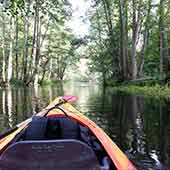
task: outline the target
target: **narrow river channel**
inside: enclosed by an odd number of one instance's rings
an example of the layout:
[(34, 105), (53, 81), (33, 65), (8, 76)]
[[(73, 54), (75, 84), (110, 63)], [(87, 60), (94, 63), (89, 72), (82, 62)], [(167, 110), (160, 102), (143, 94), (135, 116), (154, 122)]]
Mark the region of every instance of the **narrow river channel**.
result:
[(31, 116), (39, 111), (48, 104), (51, 100), (60, 95), (73, 95), (78, 96), (78, 101), (74, 104), (76, 108), (87, 115), (106, 131), (114, 141), (127, 155), (135, 164), (139, 170), (166, 170), (170, 169), (170, 101), (148, 97), (123, 94), (118, 92), (114, 92), (110, 89), (104, 89), (98, 85), (87, 83), (74, 82), (76, 83), (57, 84), (59, 85), (31, 88), (10, 88), (5, 90), (1, 89), (0, 92), (0, 133)]

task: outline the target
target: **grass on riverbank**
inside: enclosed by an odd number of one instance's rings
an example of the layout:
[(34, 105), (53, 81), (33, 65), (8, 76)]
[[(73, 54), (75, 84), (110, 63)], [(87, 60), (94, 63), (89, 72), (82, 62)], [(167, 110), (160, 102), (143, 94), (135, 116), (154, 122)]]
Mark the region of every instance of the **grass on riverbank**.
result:
[(61, 81), (57, 80), (44, 80), (41, 84), (41, 86), (52, 86), (58, 84), (56, 83), (61, 83)]
[(166, 98), (170, 99), (170, 87), (166, 86), (167, 85), (163, 86), (157, 84), (152, 86), (144, 85), (146, 86), (130, 85), (125, 85), (114, 87), (113, 86), (113, 90), (123, 92), (130, 94), (133, 94), (142, 95), (156, 97)]
[[(7, 83), (2, 83), (4, 82), (0, 83), (0, 87), (5, 88), (10, 86), (17, 87), (26, 87), (26, 84), (21, 80), (12, 79), (9, 86)], [(43, 86), (55, 86), (53, 85), (64, 83), (68, 81), (65, 80), (61, 81), (57, 80), (45, 80), (40, 84), (38, 85)], [(33, 85), (32, 83), (31, 85)]]
[(69, 82), (69, 80), (44, 80), (41, 85), (42, 86), (54, 86), (63, 84)]

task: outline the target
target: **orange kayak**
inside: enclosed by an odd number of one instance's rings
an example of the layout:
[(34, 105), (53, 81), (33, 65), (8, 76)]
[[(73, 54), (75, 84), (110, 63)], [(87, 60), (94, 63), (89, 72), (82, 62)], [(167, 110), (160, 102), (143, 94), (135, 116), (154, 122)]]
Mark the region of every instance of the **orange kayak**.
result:
[(136, 170), (135, 166), (103, 130), (92, 121), (73, 107), (70, 103), (74, 97), (72, 96), (67, 97), (58, 97), (39, 113), (31, 118), (23, 122), (7, 132), (0, 136), (0, 170), (21, 170), (25, 169), (30, 170), (83, 170)]

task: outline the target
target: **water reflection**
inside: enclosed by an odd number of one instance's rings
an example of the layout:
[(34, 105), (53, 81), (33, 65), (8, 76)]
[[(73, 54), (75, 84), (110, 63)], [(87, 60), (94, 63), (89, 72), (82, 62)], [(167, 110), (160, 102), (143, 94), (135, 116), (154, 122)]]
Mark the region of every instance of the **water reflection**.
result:
[(0, 89), (0, 132), (5, 130), (24, 120), (39, 111), (57, 96), (64, 95), (68, 95), (72, 94), (78, 96), (78, 101), (74, 104), (78, 109), (87, 115), (106, 131), (117, 144), (125, 151), (129, 158), (133, 160), (137, 166), (139, 170), (152, 170), (170, 169), (170, 145), (170, 112), (169, 107), (170, 101), (158, 100), (141, 96), (129, 95), (114, 92), (110, 89), (104, 89), (99, 86), (82, 83), (72, 83), (62, 84), (62, 83), (52, 87), (21, 88), (15, 89), (17, 88)]

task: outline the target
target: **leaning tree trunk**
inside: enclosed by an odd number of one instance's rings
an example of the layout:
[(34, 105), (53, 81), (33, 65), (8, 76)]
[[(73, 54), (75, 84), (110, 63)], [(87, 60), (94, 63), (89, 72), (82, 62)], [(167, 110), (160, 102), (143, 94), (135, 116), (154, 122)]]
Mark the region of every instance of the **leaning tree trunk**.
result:
[(29, 64), (29, 68), (30, 76), (27, 82), (26, 81), (26, 85), (29, 85), (30, 83), (34, 83), (36, 73), (37, 73), (38, 58), (39, 56), (39, 42), (38, 44), (39, 38), (39, 18), (40, 20), (39, 15), (39, 0), (36, 0), (35, 13), (34, 24), (33, 39), (31, 54), (31, 62)]
[(2, 59), (3, 57), (2, 62), (2, 78), (3, 82), (6, 82), (6, 52), (5, 37), (6, 25), (6, 21), (5, 14), (6, 13), (2, 12)]
[(14, 25), (14, 18), (15, 17), (11, 16), (10, 21), (10, 51), (8, 61), (8, 71), (7, 69), (8, 74), (7, 79), (7, 83), (9, 84), (12, 78), (13, 66), (13, 52), (14, 38), (14, 28), (15, 30)]
[[(39, 53), (37, 57), (38, 64), (36, 69), (37, 69), (34, 80), (34, 84), (37, 85), (39, 83), (41, 84), (43, 80), (45, 75), (46, 69), (44, 68), (45, 66), (43, 67), (43, 71), (42, 78), (39, 82), (40, 68), (41, 60), (39, 54), (40, 56), (40, 50), (43, 45), (45, 39), (47, 34), (50, 22), (50, 18), (48, 21), (46, 29), (45, 27), (45, 31), (42, 37), (42, 30), (41, 21), (39, 18), (39, 25), (38, 40), (38, 49), (39, 49), (38, 53)], [(41, 42), (40, 40), (41, 37)], [(50, 43), (49, 44), (50, 46)]]

